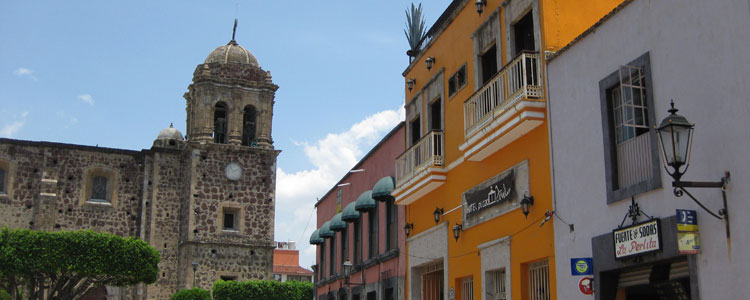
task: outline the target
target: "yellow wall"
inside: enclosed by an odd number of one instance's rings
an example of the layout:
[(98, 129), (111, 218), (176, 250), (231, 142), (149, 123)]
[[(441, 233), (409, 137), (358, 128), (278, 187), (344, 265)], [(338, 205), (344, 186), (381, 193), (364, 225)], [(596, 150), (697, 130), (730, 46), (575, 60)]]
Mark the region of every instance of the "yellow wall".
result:
[[(460, 279), (473, 275), (475, 299), (483, 299), (481, 265), (477, 245), (510, 235), (511, 268), (505, 270), (511, 279), (512, 297), (516, 299), (528, 299), (526, 264), (547, 258), (549, 265), (551, 299), (556, 299), (554, 244), (552, 220), (540, 228), (545, 211), (553, 210), (550, 177), (548, 135), (547, 122), (543, 124), (480, 162), (464, 161), (448, 172), (446, 182), (440, 187), (411, 204), (407, 208), (407, 221), (414, 224), (412, 236), (435, 226), (432, 213), (437, 206), (447, 211), (461, 205), (463, 192), (525, 160), (529, 163), (529, 188), (535, 202), (527, 218), (517, 209), (464, 230), (457, 242), (449, 232), (448, 280), (445, 284), (455, 288), (456, 300), (461, 298)], [(463, 106), (465, 101), (471, 97), (475, 90), (473, 46), (471, 35), (500, 4), (501, 0), (490, 0), (482, 15), (478, 16), (475, 10), (474, 1), (470, 1), (450, 24), (448, 28), (437, 37), (406, 72), (405, 81), (414, 77), (417, 81), (412, 91), (406, 90), (406, 98), (409, 102), (439, 70), (443, 69), (445, 92), (444, 107), (445, 167), (464, 156), (458, 147), (465, 142)], [(617, 5), (622, 0), (539, 0), (541, 39), (541, 50), (558, 50), (593, 24)], [(448, 78), (466, 63), (467, 84), (452, 97), (448, 97)], [(501, 10), (501, 42), (498, 46), (501, 53), (502, 65), (506, 65), (505, 24), (505, 13)], [(462, 221), (462, 208), (444, 216), (441, 222), (449, 222), (449, 228)], [(427, 57), (436, 57), (436, 62), (431, 71), (427, 70), (424, 61)], [(428, 114), (424, 105), (422, 113), (422, 121)], [(422, 122), (423, 131), (426, 123)]]

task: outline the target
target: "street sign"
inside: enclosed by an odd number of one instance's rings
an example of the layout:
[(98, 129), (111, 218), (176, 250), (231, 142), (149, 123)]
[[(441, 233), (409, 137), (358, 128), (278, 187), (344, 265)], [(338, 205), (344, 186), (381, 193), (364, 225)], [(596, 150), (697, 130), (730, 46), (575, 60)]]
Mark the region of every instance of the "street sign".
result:
[(587, 295), (591, 295), (594, 293), (593, 286), (593, 281), (594, 281), (592, 277), (584, 276), (579, 282), (579, 289), (582, 294)]
[(571, 275), (575, 276), (584, 275), (593, 275), (593, 259), (590, 257), (583, 258), (571, 258)]

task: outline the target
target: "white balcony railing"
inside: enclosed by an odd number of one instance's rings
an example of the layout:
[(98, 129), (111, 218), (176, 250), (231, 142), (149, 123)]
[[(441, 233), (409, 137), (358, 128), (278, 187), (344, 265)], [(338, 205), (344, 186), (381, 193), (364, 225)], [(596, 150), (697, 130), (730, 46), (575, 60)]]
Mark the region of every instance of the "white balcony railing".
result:
[(649, 134), (643, 134), (616, 145), (617, 157), (617, 170), (618, 184), (619, 188), (623, 188), (651, 179), (653, 172), (652, 170), (651, 141)]
[(523, 52), (500, 70), (492, 79), (476, 92), (464, 104), (465, 135), (467, 138), (488, 121), (492, 119), (493, 112), (505, 110), (508, 105), (512, 105), (517, 100), (523, 98), (542, 98), (542, 93), (540, 63), (540, 55), (537, 53)]
[(399, 186), (413, 177), (419, 172), (430, 166), (442, 166), (444, 162), (443, 149), (443, 132), (439, 130), (433, 130), (427, 134), (405, 152), (396, 159), (396, 176), (397, 186)]

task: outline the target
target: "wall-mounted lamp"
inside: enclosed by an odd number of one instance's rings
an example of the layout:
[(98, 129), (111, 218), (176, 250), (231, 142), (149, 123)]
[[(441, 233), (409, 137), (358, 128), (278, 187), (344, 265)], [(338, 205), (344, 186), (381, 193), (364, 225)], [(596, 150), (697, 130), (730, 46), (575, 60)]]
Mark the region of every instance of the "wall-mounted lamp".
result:
[(413, 223), (406, 223), (406, 225), (404, 227), (404, 231), (406, 236), (409, 236), (414, 226)]
[(364, 169), (353, 169), (348, 172), (350, 173), (354, 173), (363, 172), (366, 170)]
[(478, 14), (481, 15), (487, 3), (486, 4), (486, 0), (476, 0), (475, 4), (476, 8)]
[(525, 193), (524, 196), (520, 202), (520, 204), (523, 214), (527, 217), (530, 211), (531, 207), (534, 203), (534, 199), (533, 196), (527, 196)]
[[(729, 182), (730, 175), (728, 171), (718, 182), (699, 182), (681, 181), (681, 178), (685, 173), (689, 165), (691, 147), (694, 124), (689, 123), (685, 117), (677, 114), (678, 110), (674, 106), (674, 101), (670, 102), (671, 108), (667, 111), (671, 114), (663, 119), (658, 128), (656, 128), (662, 148), (663, 158), (666, 162), (664, 167), (667, 172), (674, 180), (672, 184), (674, 188), (673, 192), (678, 198), (686, 194), (703, 209), (716, 218), (725, 220), (726, 234), (728, 239), (730, 236), (726, 194), (725, 190)], [(716, 213), (712, 212), (684, 188), (721, 188), (723, 200), (723, 208)]]
[(198, 267), (198, 263), (197, 261), (193, 261), (192, 263), (193, 273), (193, 287), (197, 286), (196, 285), (196, 274)]
[(349, 285), (360, 285), (358, 286), (364, 285), (364, 280), (360, 283), (351, 283), (350, 281), (350, 277), (352, 273), (353, 269), (353, 266), (351, 262), (347, 259), (348, 260), (345, 260), (342, 266), (342, 268), (344, 275), (345, 279), (344, 284)]
[(407, 80), (407, 87), (410, 92), (413, 88), (416, 82), (417, 81), (413, 78), (411, 78)]
[(460, 236), (460, 232), (462, 231), (462, 224), (458, 223), (456, 223), (453, 228), (453, 235), (456, 241), (457, 241)]
[(436, 208), (434, 212), (433, 211), (434, 218), (436, 225), (440, 220), (440, 218), (444, 211), (442, 208)]
[(432, 67), (435, 62), (435, 58), (433, 57), (427, 57), (425, 61), (426, 67), (429, 70), (427, 71), (431, 70)]
[(337, 187), (341, 187), (351, 185), (351, 183), (340, 183), (342, 184), (337, 184)]

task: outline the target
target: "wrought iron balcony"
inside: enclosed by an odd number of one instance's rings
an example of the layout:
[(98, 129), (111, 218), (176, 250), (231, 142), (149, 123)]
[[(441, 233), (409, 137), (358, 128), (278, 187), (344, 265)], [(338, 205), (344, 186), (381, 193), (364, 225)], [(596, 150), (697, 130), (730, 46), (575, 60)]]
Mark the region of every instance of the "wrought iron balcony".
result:
[(522, 52), (501, 70), (488, 82), (464, 103), (465, 136), (467, 139), (498, 115), (521, 99), (528, 98), (541, 98), (543, 92), (541, 83), (540, 54), (533, 52)]
[(396, 185), (400, 186), (411, 179), (420, 172), (425, 169), (432, 166), (442, 166), (444, 163), (444, 143), (442, 130), (433, 130), (425, 135), (416, 143), (402, 154), (396, 160)]

